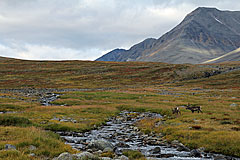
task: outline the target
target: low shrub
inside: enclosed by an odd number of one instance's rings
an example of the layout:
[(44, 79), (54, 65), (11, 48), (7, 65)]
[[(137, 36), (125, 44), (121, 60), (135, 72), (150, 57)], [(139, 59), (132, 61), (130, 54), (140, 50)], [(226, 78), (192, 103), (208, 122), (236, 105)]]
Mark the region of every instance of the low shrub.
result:
[(58, 131), (75, 131), (75, 129), (67, 126), (55, 123), (53, 124), (49, 124), (43, 128), (47, 129), (45, 130)]
[(2, 115), (4, 116), (0, 116), (0, 125), (7, 126), (20, 126), (25, 127), (23, 126), (28, 126), (32, 125), (32, 123), (29, 119), (22, 117), (8, 116)]
[(232, 122), (230, 121), (222, 121), (219, 123), (223, 125), (228, 124), (232, 124)]

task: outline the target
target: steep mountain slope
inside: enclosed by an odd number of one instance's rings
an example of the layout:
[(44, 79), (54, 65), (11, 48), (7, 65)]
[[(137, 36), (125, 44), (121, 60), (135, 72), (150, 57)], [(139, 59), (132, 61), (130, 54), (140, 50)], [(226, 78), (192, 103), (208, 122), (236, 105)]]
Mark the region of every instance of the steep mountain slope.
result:
[(149, 50), (153, 47), (153, 45), (157, 40), (153, 38), (148, 38), (142, 42), (131, 47), (130, 50), (118, 49), (113, 50), (99, 58), (95, 61), (136, 61), (137, 58), (142, 56), (143, 53)]
[(208, 63), (217, 63), (229, 61), (240, 61), (240, 48), (237, 49), (224, 55), (217, 58), (216, 58), (203, 62), (203, 64)]
[[(117, 52), (112, 51), (101, 57), (96, 60), (99, 61), (151, 61), (173, 63), (191, 63), (195, 64), (203, 62), (223, 55), (236, 49), (240, 46), (240, 11), (221, 11), (215, 8), (208, 8), (200, 7), (195, 10), (186, 16), (183, 21), (169, 32), (165, 34), (158, 39), (147, 39), (140, 43), (135, 45), (128, 50), (124, 50), (121, 52)], [(111, 57), (117, 57), (114, 59)]]

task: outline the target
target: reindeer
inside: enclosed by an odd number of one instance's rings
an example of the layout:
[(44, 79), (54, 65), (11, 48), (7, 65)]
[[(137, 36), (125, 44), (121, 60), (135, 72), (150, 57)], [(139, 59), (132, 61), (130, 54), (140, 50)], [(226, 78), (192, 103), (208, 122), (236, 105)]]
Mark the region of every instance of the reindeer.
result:
[(172, 109), (172, 114), (176, 114), (175, 113), (178, 115), (179, 113), (181, 116), (181, 113), (179, 107), (176, 107)]
[(186, 105), (186, 109), (191, 110), (191, 111), (193, 114), (196, 110), (199, 114), (200, 112), (203, 113), (201, 109), (201, 106), (192, 105), (188, 103), (188, 105)]

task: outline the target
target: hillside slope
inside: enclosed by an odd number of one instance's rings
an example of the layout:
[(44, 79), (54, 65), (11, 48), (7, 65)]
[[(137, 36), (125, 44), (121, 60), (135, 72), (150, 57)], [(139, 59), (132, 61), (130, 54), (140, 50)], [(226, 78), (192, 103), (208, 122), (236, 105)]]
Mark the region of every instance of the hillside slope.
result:
[(162, 62), (173, 63), (177, 64), (188, 63), (197, 64), (223, 55), (236, 49), (240, 46), (240, 11), (221, 11), (215, 8), (208, 8), (200, 7), (195, 10), (186, 16), (183, 21), (169, 32), (165, 34), (158, 39), (147, 39), (135, 45), (128, 50), (123, 50), (118, 52), (112, 51), (101, 57), (95, 61), (147, 61)]
[(240, 61), (240, 48), (237, 49), (224, 55), (217, 58), (216, 58), (203, 62), (203, 64), (208, 63), (219, 63), (229, 61)]

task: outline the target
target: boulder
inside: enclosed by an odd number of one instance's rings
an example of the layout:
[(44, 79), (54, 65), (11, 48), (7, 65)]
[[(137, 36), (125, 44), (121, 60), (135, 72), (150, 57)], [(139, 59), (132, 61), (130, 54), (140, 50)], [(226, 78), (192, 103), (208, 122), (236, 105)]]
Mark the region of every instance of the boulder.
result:
[(115, 145), (118, 147), (123, 148), (127, 148), (131, 147), (127, 144), (123, 142), (120, 142)]
[(63, 152), (65, 153), (61, 153), (57, 158), (54, 158), (54, 160), (73, 160), (73, 155), (67, 152)]
[(102, 150), (102, 152), (105, 148), (109, 148), (113, 149), (115, 147), (112, 145), (113, 144), (105, 140), (94, 140), (90, 142), (87, 147), (90, 149), (95, 150)]
[(201, 152), (199, 150), (195, 149), (193, 149), (190, 153), (191, 156), (194, 157), (202, 157), (201, 154)]
[(108, 152), (113, 152), (113, 148), (110, 148), (108, 147), (104, 149), (103, 152), (103, 153)]
[(113, 150), (114, 153), (119, 156), (122, 155), (122, 151), (118, 148), (116, 146)]
[(129, 158), (123, 155), (118, 158), (120, 160), (129, 160)]
[(171, 144), (173, 147), (177, 147), (179, 145), (179, 141), (175, 140), (171, 142)]
[(160, 147), (157, 147), (153, 148), (151, 151), (150, 149), (151, 154), (161, 154), (161, 148)]
[(96, 159), (96, 155), (95, 157), (92, 153), (87, 152), (83, 152), (81, 153), (73, 154), (73, 159), (84, 160), (89, 159), (87, 160), (92, 160)]
[(179, 143), (177, 147), (177, 150), (180, 151), (185, 151), (189, 152), (191, 150), (185, 146), (181, 143)]

